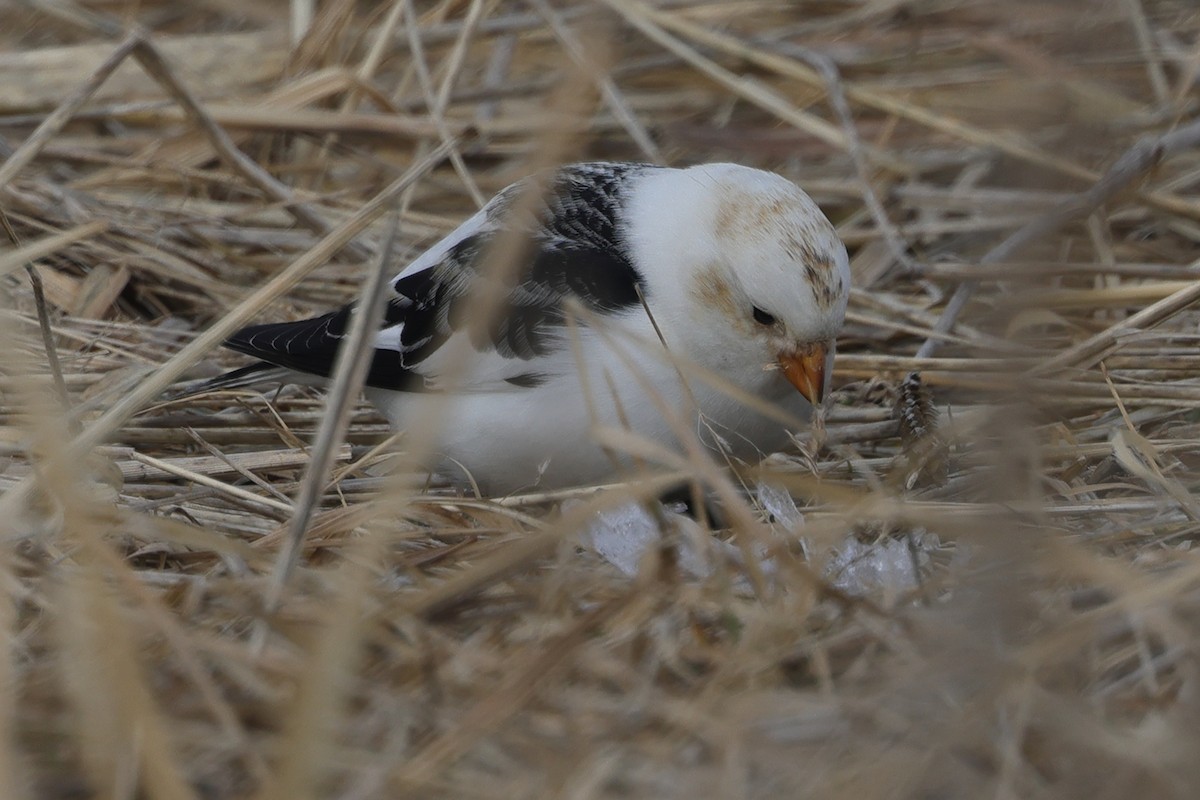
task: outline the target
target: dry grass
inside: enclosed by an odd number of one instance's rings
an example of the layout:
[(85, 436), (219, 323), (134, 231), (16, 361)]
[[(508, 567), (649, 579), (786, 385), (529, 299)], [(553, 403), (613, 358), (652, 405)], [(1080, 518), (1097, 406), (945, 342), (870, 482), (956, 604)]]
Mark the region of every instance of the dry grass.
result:
[[(1189, 0), (711, 2), (322, 2), (301, 40), (308, 3), (29, 2), (0, 8), (0, 269), (7, 310), (0, 319), (0, 520), (0, 797), (218, 797), (1193, 797), (1200, 789), (1197, 730), (1200, 563), (1190, 552), (1200, 532), (1200, 310), (1200, 134), (1200, 14)], [(809, 189), (838, 225), (851, 251), (856, 287), (838, 358), (836, 399), (823, 429), (801, 432), (795, 453), (770, 460), (773, 481), (808, 506), (802, 527), (771, 526), (712, 464), (694, 455), (670, 466), (727, 498), (732, 529), (715, 534), (742, 549), (702, 581), (681, 571), (673, 535), (628, 579), (579, 542), (593, 511), (657, 491), (671, 476), (607, 490), (477, 500), (428, 483), (401, 455), (419, 446), (359, 406), (344, 438), (328, 427), (329, 472), (313, 470), (316, 505), (292, 573), (280, 568), (324, 399), (304, 388), (165, 400), (164, 388), (238, 363), (216, 348), (224, 334), (253, 318), (294, 318), (352, 299), (373, 267), (392, 209), (400, 208), (396, 260), (409, 257), (456, 225), (478, 201), (545, 160), (589, 158), (743, 162), (779, 171)], [(919, 586), (848, 591), (825, 567), (853, 539), (866, 543), (907, 540), (921, 565)], [(39, 278), (49, 330), (41, 327), (32, 277)], [(932, 400), (900, 385), (915, 370)], [(608, 446), (639, 445), (609, 431)]]

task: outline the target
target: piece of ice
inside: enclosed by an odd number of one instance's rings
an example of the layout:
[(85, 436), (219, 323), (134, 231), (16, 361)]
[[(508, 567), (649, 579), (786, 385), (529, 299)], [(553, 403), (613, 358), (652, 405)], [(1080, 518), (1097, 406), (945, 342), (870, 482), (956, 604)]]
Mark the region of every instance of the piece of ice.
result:
[[(906, 541), (888, 538), (872, 544), (863, 544), (853, 537), (848, 537), (834, 552), (826, 565), (826, 575), (834, 586), (850, 595), (861, 596), (880, 590), (892, 597), (915, 589), (919, 586), (912, 553)], [(921, 550), (918, 542), (918, 559), (928, 557)]]
[[(637, 574), (641, 561), (651, 549), (661, 546), (662, 537), (657, 520), (641, 503), (631, 502), (595, 514), (580, 536), (581, 544), (590, 548), (624, 574), (631, 577)], [(712, 570), (704, 551), (707, 534), (692, 518), (660, 506), (662, 517), (678, 531), (679, 566), (687, 573), (695, 577), (707, 577)]]
[(661, 536), (653, 518), (638, 503), (630, 503), (609, 510), (597, 512), (581, 535), (581, 542), (628, 576), (636, 575), (640, 561), (650, 547), (657, 546)]
[(795, 531), (804, 522), (804, 518), (790, 494), (784, 489), (768, 483), (760, 482), (756, 486), (755, 493), (757, 501), (764, 511), (770, 515), (777, 526), (790, 531)]

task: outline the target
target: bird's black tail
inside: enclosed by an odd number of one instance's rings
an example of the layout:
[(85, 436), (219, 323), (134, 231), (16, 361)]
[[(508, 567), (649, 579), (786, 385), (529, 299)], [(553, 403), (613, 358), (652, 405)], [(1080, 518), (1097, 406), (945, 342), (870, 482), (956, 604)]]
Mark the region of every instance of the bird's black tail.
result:
[(222, 374), (214, 378), (202, 379), (176, 384), (170, 395), (171, 400), (182, 399), (212, 392), (238, 389), (272, 383), (294, 383), (295, 373), (285, 368), (264, 361), (260, 361)]

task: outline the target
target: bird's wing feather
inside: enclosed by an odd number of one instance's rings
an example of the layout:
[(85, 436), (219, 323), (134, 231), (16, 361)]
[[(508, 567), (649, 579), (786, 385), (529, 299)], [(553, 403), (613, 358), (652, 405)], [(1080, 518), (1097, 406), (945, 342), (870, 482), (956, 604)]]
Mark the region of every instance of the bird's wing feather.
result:
[[(455, 343), (466, 338), (474, 351), (469, 379), (458, 388), (491, 390), (536, 385), (562, 368), (566, 299), (572, 296), (596, 313), (618, 313), (638, 307), (641, 279), (622, 237), (622, 208), (630, 179), (653, 166), (586, 162), (561, 169), (546, 181), (544, 195), (534, 217), (519, 221), (514, 207), (527, 185), (519, 182), (500, 193), (482, 210), (411, 263), (393, 280), (366, 385), (401, 390), (438, 389), (458, 347)], [(351, 305), (322, 316), (296, 322), (252, 326), (238, 332), (226, 342), (230, 348), (289, 369), (325, 376), (331, 374), (338, 347), (349, 326)], [(526, 257), (517, 278), (504, 287), (505, 301), (489, 325), (468, 325), (475, 291), (496, 280), (489, 273), (488, 256), (502, 236), (520, 234), (527, 243)]]

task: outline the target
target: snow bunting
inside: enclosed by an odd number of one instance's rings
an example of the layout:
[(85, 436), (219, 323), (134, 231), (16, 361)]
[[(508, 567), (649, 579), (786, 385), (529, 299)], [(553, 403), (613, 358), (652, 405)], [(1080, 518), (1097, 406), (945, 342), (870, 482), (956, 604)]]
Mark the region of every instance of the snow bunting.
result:
[[(779, 175), (732, 164), (709, 164), (680, 169), (641, 164), (595, 162), (565, 166), (537, 183), (541, 201), (532, 206), (523, 198), (528, 182), (515, 183), (394, 277), (366, 382), (366, 395), (398, 429), (420, 419), (431, 402), (443, 411), (438, 470), (461, 476), (464, 469), (483, 491), (497, 494), (594, 482), (614, 471), (614, 460), (591, 437), (595, 425), (622, 427), (672, 447), (678, 444), (667, 416), (684, 414), (705, 443), (741, 459), (757, 458), (788, 443), (782, 424), (752, 410), (709, 383), (688, 377), (687, 363), (697, 364), (738, 387), (803, 419), (825, 395), (836, 335), (843, 321), (851, 281), (847, 253), (830, 223), (807, 194)], [(329, 375), (350, 319), (350, 306), (310, 320), (247, 327), (230, 338), (226, 346), (262, 361), (247, 370), (305, 381)], [(505, 235), (519, 235), (525, 243), (516, 276), (501, 285), (489, 272), (489, 254)], [(473, 299), (485, 283), (507, 294), (490, 324), (472, 324)], [(452, 364), (464, 351), (468, 356), (460, 369)]]

